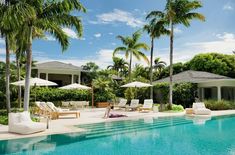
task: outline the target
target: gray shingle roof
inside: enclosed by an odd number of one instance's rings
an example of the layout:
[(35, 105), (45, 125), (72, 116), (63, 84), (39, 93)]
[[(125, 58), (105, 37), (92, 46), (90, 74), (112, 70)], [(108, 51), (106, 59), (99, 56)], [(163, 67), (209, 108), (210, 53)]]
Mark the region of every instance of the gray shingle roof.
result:
[[(173, 75), (173, 81), (174, 83), (189, 82), (194, 83), (198, 83), (210, 80), (225, 79), (231, 79), (231, 78), (224, 76), (220, 75), (207, 72), (199, 71), (187, 70), (189, 71), (186, 71)], [(154, 84), (158, 83), (169, 82), (169, 77), (167, 77), (153, 82)]]
[(49, 62), (39, 63), (35, 65), (34, 69), (48, 69), (63, 70), (82, 70), (82, 68), (71, 64), (61, 62), (57, 61), (51, 61)]

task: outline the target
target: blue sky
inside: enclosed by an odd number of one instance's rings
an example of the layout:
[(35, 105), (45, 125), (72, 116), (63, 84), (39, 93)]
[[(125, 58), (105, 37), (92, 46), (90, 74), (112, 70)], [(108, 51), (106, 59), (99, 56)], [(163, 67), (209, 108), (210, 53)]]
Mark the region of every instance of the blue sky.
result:
[[(87, 13), (78, 13), (82, 17), (84, 29), (83, 36), (80, 40), (76, 35), (72, 28), (64, 28), (64, 30), (70, 37), (70, 47), (63, 54), (57, 41), (51, 36), (47, 34), (47, 40), (34, 40), (33, 45), (33, 56), (35, 60), (40, 62), (47, 61), (56, 60), (71, 63), (79, 66), (85, 64), (86, 62), (93, 61), (104, 68), (112, 62), (112, 50), (121, 45), (120, 41), (116, 39), (116, 35), (130, 35), (144, 25), (146, 14), (153, 10), (164, 10), (165, 0), (93, 0), (81, 0), (81, 2), (87, 9)], [(176, 26), (175, 31), (175, 39), (174, 62), (184, 62), (192, 58), (195, 54), (209, 52), (217, 52), (231, 54), (235, 47), (235, 0), (202, 0), (203, 8), (196, 10), (199, 12), (204, 14), (206, 18), (206, 22), (193, 21), (188, 29), (180, 25)], [(159, 57), (168, 63), (169, 51), (169, 37), (161, 37), (160, 39), (156, 39), (155, 42), (154, 56)], [(0, 39), (0, 60), (4, 61), (4, 43), (3, 39)], [(148, 35), (144, 33), (141, 40), (142, 41), (151, 44)], [(143, 61), (134, 60), (134, 62), (146, 65)], [(144, 52), (149, 56), (149, 51)], [(123, 56), (121, 53), (119, 56)]]

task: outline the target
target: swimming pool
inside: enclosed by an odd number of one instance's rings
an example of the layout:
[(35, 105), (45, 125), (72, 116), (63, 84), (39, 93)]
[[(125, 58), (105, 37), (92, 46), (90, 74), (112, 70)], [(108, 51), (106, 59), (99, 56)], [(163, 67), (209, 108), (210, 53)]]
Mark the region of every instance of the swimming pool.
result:
[(201, 118), (191, 118), (179, 117), (157, 118), (149, 118), (134, 120), (119, 121), (103, 123), (80, 125), (76, 127), (87, 129), (87, 132), (83, 134), (79, 133), (53, 135), (30, 138), (0, 141), (0, 154), (58, 154), (69, 155), (73, 154), (86, 155), (123, 155), (127, 154), (132, 155), (137, 155), (176, 154), (174, 155), (190, 154), (194, 155), (201, 154), (216, 154), (220, 155), (227, 154), (235, 154), (235, 116), (231, 115), (229, 116), (224, 116), (200, 119)]

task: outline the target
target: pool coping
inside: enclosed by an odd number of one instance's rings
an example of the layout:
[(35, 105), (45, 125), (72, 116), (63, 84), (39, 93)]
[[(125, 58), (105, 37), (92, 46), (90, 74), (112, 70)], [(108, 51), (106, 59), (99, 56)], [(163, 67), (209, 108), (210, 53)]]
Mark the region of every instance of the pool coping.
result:
[[(50, 128), (43, 132), (27, 135), (15, 134), (17, 133), (9, 133), (7, 132), (9, 131), (4, 131), (8, 133), (6, 133), (7, 134), (11, 135), (11, 136), (6, 137), (2, 138), (0, 137), (0, 142), (1, 141), (15, 139), (28, 138), (44, 136), (61, 134), (76, 133), (82, 133), (87, 130), (85, 130), (82, 128), (77, 127), (80, 125), (89, 124), (93, 124), (105, 122), (126, 121), (124, 120), (133, 120), (145, 118), (150, 118), (148, 117), (155, 118), (162, 118), (173, 117), (188, 116), (194, 118), (195, 116), (198, 117), (208, 117), (208, 114), (207, 116), (191, 115), (186, 114), (183, 112), (180, 113), (162, 113), (164, 115), (159, 115), (160, 113), (154, 113), (156, 114), (154, 115), (136, 116), (125, 117), (121, 118), (111, 119), (103, 119), (99, 121), (89, 122), (76, 124), (70, 125), (65, 125), (63, 126), (64, 130), (60, 131), (47, 131), (51, 129)], [(211, 117), (222, 116), (229, 115), (233, 115), (235, 114), (235, 110), (231, 110), (227, 111), (212, 111)], [(4, 127), (8, 129), (8, 126), (6, 126)], [(0, 131), (0, 135), (1, 136), (1, 132), (3, 131)], [(12, 137), (12, 134), (15, 135), (14, 137), (13, 135)], [(0, 127), (1, 129), (1, 125)]]

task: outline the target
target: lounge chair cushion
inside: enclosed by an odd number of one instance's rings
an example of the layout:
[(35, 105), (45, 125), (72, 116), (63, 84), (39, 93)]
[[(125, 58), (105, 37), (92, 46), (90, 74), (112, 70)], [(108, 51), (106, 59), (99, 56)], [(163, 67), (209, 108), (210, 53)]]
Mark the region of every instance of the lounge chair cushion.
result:
[(199, 115), (210, 115), (211, 114), (211, 110), (204, 108), (199, 108), (194, 110), (194, 114)]
[(30, 117), (30, 113), (28, 112), (23, 112), (21, 113), (9, 113), (8, 131), (10, 132), (22, 134), (30, 134), (38, 132), (43, 131), (46, 129), (46, 124), (43, 123), (33, 122)]

